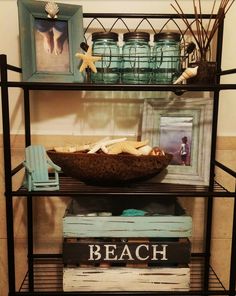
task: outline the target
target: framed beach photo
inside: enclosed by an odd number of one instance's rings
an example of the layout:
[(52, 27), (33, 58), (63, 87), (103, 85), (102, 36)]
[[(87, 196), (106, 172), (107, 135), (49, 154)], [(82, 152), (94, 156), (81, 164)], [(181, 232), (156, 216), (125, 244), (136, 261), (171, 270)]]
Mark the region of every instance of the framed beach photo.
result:
[(142, 127), (142, 139), (149, 139), (150, 146), (154, 147), (158, 146), (165, 151), (173, 155), (172, 161), (167, 168), (165, 174), (155, 177), (159, 182), (183, 184), (202, 185), (209, 185), (210, 162), (211, 140), (212, 115), (213, 105), (213, 98), (198, 98), (178, 97), (166, 100), (164, 99), (146, 99), (144, 103), (144, 109)]
[(18, 0), (19, 25), (20, 35), (22, 70), (23, 80), (37, 82), (81, 82), (85, 79), (79, 71), (79, 61), (74, 55), (80, 50), (80, 45), (84, 40), (82, 6), (69, 4), (55, 3), (55, 8), (56, 15), (51, 15), (45, 10), (47, 2), (28, 0)]

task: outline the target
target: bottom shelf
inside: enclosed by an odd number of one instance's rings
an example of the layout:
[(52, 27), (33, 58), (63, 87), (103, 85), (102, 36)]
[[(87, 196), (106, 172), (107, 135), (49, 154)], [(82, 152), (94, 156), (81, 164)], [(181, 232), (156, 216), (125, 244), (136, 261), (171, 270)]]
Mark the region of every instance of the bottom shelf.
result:
[[(62, 279), (63, 281), (63, 268), (62, 259), (35, 259), (34, 266), (34, 295), (74, 295), (78, 294), (83, 295), (88, 294), (88, 292), (63, 292)], [(108, 292), (110, 291), (102, 292), (94, 292), (91, 294), (107, 294), (105, 295), (112, 294), (120, 295), (129, 294), (144, 294), (142, 295), (151, 294), (166, 295), (170, 294), (183, 295), (204, 295), (205, 291), (204, 290), (203, 280), (204, 276), (204, 258), (193, 257), (191, 261), (190, 267), (191, 273), (191, 280), (190, 291), (166, 292)], [(227, 292), (214, 271), (210, 266), (209, 286), (209, 290), (206, 294), (212, 295), (226, 295)], [(23, 282), (19, 292), (16, 293), (16, 295), (28, 295), (29, 289), (29, 278), (27, 274)]]

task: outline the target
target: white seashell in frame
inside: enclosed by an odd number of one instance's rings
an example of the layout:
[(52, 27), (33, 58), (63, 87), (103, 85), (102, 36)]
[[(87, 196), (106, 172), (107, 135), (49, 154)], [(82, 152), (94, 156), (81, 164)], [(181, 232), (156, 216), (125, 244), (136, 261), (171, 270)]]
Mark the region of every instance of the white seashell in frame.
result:
[(192, 68), (186, 68), (185, 70), (180, 76), (174, 83), (174, 84), (178, 84), (185, 80), (186, 80), (193, 77), (197, 75), (198, 67), (197, 65), (196, 67)]
[(48, 18), (52, 18), (53, 19), (57, 18), (57, 14), (59, 13), (59, 8), (57, 4), (53, 1), (49, 1), (51, 2), (47, 2), (45, 6), (45, 10), (48, 14), (48, 16), (47, 14)]

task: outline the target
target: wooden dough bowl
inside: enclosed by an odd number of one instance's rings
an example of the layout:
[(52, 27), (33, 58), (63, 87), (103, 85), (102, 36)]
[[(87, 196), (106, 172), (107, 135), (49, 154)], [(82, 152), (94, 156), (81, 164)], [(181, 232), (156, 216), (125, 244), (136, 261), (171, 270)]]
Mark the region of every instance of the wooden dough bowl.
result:
[(145, 156), (136, 156), (129, 154), (110, 155), (101, 153), (91, 154), (79, 152), (67, 153), (61, 152), (57, 152), (53, 150), (47, 150), (48, 155), (54, 163), (60, 166), (64, 174), (88, 183), (92, 183), (104, 185), (112, 185), (134, 181), (146, 180), (158, 174), (166, 168), (172, 159), (172, 155), (167, 153), (165, 155), (155, 156), (151, 155)]

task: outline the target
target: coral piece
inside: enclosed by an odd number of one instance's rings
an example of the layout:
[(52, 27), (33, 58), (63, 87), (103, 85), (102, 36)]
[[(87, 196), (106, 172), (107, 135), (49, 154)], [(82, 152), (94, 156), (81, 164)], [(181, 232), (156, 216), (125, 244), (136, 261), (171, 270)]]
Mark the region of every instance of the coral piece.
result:
[(108, 148), (108, 154), (119, 154), (123, 152), (138, 156), (142, 155), (142, 154), (137, 148), (147, 145), (148, 141), (148, 140), (144, 141), (126, 141), (114, 144), (109, 147)]
[(68, 153), (72, 152), (81, 151), (85, 151), (90, 149), (90, 145), (86, 144), (84, 145), (74, 145), (60, 146), (54, 147), (54, 150), (57, 152), (68, 152)]
[(47, 2), (45, 6), (45, 10), (48, 14), (48, 16), (47, 14), (48, 18), (56, 19), (57, 17), (58, 12), (59, 14), (59, 8), (57, 4), (53, 1), (49, 1), (51, 2)]
[(92, 56), (92, 47), (89, 47), (86, 53), (84, 54), (80, 53), (76, 53), (76, 57), (80, 58), (83, 61), (79, 71), (81, 72), (85, 70), (87, 67), (91, 68), (91, 70), (95, 73), (97, 73), (97, 70), (95, 64), (94, 66), (94, 62), (101, 60), (101, 57), (96, 56)]
[(192, 68), (186, 68), (186, 69), (181, 75), (174, 83), (175, 84), (181, 83), (183, 81), (193, 77), (197, 75), (198, 67), (197, 65), (196, 67)]
[(148, 213), (147, 212), (139, 209), (127, 209), (123, 210), (123, 211), (121, 215), (122, 216), (130, 217), (131, 216), (144, 216)]

